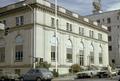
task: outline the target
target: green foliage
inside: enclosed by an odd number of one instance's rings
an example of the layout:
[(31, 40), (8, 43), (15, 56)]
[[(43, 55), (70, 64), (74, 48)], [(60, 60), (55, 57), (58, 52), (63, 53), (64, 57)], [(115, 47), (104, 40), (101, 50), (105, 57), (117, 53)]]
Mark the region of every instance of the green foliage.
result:
[(76, 73), (80, 71), (81, 69), (80, 70), (80, 65), (78, 64), (74, 64), (70, 67), (69, 72), (72, 73)]
[(42, 62), (40, 62), (42, 61), (38, 62), (36, 67), (39, 68), (44, 68), (49, 69), (51, 65), (52, 64), (50, 64), (47, 62), (46, 61)]
[(59, 73), (54, 70), (52, 72), (54, 77), (58, 77), (59, 75)]

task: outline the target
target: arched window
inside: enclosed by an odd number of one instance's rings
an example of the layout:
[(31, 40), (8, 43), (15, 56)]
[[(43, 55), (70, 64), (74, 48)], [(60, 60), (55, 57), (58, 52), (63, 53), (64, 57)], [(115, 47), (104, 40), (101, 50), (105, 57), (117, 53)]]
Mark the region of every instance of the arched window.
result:
[[(54, 35), (51, 40), (51, 61), (55, 62), (54, 61), (56, 60), (56, 53), (55, 55), (56, 51), (56, 42), (58, 42), (58, 41)], [(57, 55), (58, 53), (58, 43), (57, 45)], [(57, 56), (57, 58), (58, 58), (58, 57)]]
[(103, 58), (102, 49), (101, 44), (99, 47), (99, 64), (102, 64), (103, 62)]
[(67, 42), (66, 40), (66, 56), (67, 62), (72, 62), (72, 53), (73, 55), (72, 43), (69, 39)]
[(79, 48), (80, 48), (79, 53), (79, 62), (82, 67), (84, 64), (84, 48), (83, 43), (80, 43)]
[(5, 62), (5, 39), (4, 38), (0, 38), (0, 62)]
[(18, 62), (23, 61), (23, 40), (22, 36), (18, 35), (19, 36), (16, 36), (15, 40), (16, 44), (15, 49), (15, 61)]
[(90, 64), (94, 64), (94, 48), (92, 44), (90, 46), (90, 55), (89, 60)]

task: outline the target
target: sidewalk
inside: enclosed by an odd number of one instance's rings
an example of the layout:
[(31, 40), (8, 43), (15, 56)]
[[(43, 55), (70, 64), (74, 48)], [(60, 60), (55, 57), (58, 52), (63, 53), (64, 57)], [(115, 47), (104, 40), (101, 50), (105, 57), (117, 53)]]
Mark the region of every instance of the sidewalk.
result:
[(74, 75), (69, 75), (71, 76), (66, 76), (54, 78), (52, 81), (57, 80), (73, 80), (77, 77)]

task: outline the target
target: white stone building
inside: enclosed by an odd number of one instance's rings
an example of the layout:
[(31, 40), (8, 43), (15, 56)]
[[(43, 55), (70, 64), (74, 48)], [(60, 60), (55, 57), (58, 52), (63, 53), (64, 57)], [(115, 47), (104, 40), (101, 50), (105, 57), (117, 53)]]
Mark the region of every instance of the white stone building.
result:
[(116, 67), (120, 67), (120, 32), (119, 34), (120, 30), (120, 11), (119, 10), (116, 10), (112, 11), (106, 12), (90, 15), (86, 17), (94, 21), (96, 21), (100, 24), (103, 24), (107, 26), (108, 28), (109, 34), (108, 32), (108, 36), (109, 48), (108, 46), (109, 52), (109, 61), (111, 65), (114, 65), (115, 63)]
[[(42, 60), (51, 63), (51, 70), (55, 69), (55, 54), (56, 56), (55, 51), (56, 41), (57, 39), (57, 43), (58, 47), (57, 46), (58, 54), (57, 52), (58, 60), (58, 70), (60, 74), (64, 74), (69, 72), (69, 67), (73, 64), (79, 64), (82, 66), (94, 65), (99, 66), (107, 66), (108, 64), (108, 36), (107, 27), (103, 26), (104, 25), (99, 25), (95, 22), (91, 22), (89, 19), (81, 17), (81, 16), (64, 8), (59, 6), (58, 9), (58, 15), (57, 20), (55, 17), (55, 5), (45, 1), (41, 0), (26, 0), (26, 2), (23, 1), (18, 3), (6, 6), (7, 7), (0, 8), (0, 21), (5, 24), (6, 32), (2, 31), (0, 33), (0, 70), (4, 71), (5, 70), (11, 71), (16, 73), (21, 74), (25, 72), (33, 66), (33, 52), (35, 56), (35, 57), (44, 59)], [(57, 38), (55, 38), (55, 21), (56, 21), (57, 33)], [(27, 6), (23, 6), (23, 2), (27, 4)], [(33, 22), (33, 17), (35, 20), (35, 25)], [(34, 13), (31, 9), (31, 7), (34, 11)]]

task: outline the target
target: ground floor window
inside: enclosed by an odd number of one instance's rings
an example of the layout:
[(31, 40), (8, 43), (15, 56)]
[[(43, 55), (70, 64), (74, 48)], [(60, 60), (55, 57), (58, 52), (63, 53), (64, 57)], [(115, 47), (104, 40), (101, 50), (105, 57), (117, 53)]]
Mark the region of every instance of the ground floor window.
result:
[(102, 53), (99, 53), (99, 64), (102, 64), (103, 62)]
[(15, 61), (22, 61), (23, 59), (23, 45), (17, 45), (15, 49)]
[(90, 58), (89, 62), (90, 60), (90, 64), (94, 64), (94, 52), (90, 52), (90, 55), (89, 60)]
[(1, 47), (0, 50), (0, 62), (4, 62), (5, 60), (5, 47)]
[(56, 58), (55, 53), (55, 46), (51, 46), (51, 61), (55, 61), (56, 60), (55, 56)]
[(72, 48), (67, 48), (67, 49), (66, 53), (67, 52), (66, 56), (67, 62), (72, 62)]
[(79, 59), (80, 62), (79, 62), (82, 67), (84, 64), (84, 54), (83, 50), (81, 50), (79, 51), (80, 55), (79, 57), (80, 61)]

